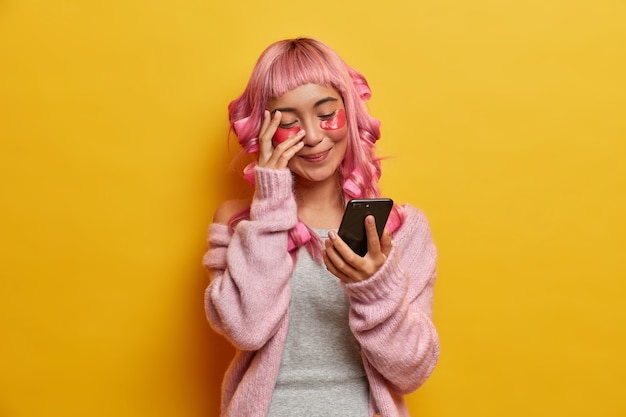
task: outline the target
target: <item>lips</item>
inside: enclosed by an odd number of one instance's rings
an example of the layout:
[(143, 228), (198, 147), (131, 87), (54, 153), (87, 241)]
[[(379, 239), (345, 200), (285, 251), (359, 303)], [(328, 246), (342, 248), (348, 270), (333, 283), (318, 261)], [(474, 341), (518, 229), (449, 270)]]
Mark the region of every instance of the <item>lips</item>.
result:
[(330, 152), (330, 150), (325, 151), (320, 153), (303, 155), (299, 155), (299, 157), (303, 159), (307, 162), (314, 163), (318, 163), (324, 161), (328, 156)]

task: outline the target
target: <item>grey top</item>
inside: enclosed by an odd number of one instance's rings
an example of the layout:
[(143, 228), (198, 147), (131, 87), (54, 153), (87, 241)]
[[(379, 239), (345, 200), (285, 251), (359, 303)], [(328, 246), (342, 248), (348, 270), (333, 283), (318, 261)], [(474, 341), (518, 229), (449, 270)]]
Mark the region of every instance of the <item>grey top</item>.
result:
[[(328, 271), (323, 264), (318, 264), (304, 248), (299, 248), (295, 270), (291, 279), (292, 290), (290, 303), (288, 332), (278, 376), (267, 417), (322, 417), (327, 416), (368, 417), (369, 387), (361, 356), (360, 347), (349, 328), (348, 323), (349, 302), (339, 280)], [(316, 230), (322, 239), (327, 239), (327, 230)]]

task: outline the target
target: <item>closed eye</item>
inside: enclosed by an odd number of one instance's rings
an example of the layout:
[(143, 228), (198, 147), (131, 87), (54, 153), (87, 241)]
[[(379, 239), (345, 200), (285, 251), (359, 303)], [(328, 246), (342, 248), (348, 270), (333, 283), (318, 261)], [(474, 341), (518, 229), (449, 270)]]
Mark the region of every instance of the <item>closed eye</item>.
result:
[(292, 121), (294, 122), (286, 123), (282, 123), (277, 127), (284, 129), (288, 129), (294, 127), (297, 123), (297, 121)]
[(335, 116), (336, 115), (338, 110), (336, 110), (331, 113), (323, 115), (317, 116), (322, 120), (327, 120)]

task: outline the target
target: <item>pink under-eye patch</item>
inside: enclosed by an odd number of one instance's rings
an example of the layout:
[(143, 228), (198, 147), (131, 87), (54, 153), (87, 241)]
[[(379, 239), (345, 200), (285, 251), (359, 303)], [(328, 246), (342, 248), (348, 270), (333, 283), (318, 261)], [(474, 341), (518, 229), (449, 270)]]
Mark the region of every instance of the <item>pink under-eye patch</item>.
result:
[(300, 127), (298, 126), (293, 126), (295, 127), (285, 128), (278, 127), (273, 137), (273, 141), (278, 142), (276, 143), (281, 143), (285, 141), (289, 138), (295, 135), (300, 131)]
[(346, 122), (346, 115), (344, 109), (338, 109), (335, 115), (328, 119), (320, 121), (320, 127), (325, 130), (336, 130), (341, 128), (345, 126)]

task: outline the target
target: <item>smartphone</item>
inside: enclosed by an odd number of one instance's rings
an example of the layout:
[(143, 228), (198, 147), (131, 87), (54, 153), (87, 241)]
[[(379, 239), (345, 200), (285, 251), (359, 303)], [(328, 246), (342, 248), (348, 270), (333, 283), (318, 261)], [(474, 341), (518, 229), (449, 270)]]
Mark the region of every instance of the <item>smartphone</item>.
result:
[(347, 243), (354, 252), (363, 257), (368, 251), (367, 239), (364, 222), (367, 215), (373, 215), (375, 218), (378, 237), (381, 237), (386, 223), (393, 205), (393, 201), (388, 198), (379, 198), (375, 199), (360, 199), (350, 200), (347, 205), (337, 234)]

